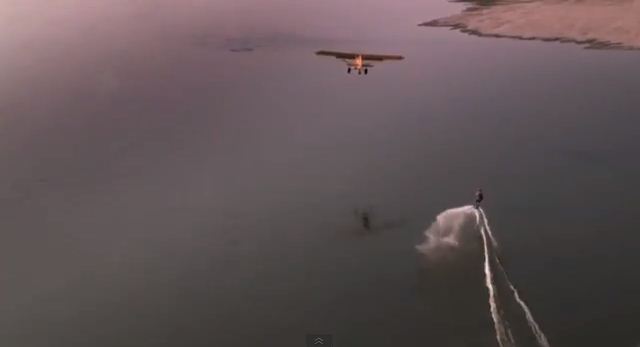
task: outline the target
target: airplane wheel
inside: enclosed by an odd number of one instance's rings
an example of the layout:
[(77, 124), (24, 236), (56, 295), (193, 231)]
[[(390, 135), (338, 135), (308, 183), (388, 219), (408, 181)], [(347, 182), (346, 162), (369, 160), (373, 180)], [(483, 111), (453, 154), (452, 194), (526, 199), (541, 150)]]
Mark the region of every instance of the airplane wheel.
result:
[(364, 69), (364, 74), (367, 75), (368, 73), (368, 69)]
[(360, 70), (358, 70), (358, 75), (361, 75), (362, 71)]
[(348, 68), (347, 71), (348, 74), (350, 74), (351, 70), (351, 68)]

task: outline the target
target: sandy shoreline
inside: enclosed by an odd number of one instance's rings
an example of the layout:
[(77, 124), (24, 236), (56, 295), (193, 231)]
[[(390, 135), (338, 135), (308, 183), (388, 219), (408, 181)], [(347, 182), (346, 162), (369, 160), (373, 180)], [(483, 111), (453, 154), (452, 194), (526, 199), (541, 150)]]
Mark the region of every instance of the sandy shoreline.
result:
[(473, 5), (461, 13), (423, 23), (422, 26), (449, 27), (473, 35), (489, 37), (500, 37), (527, 40), (570, 42), (584, 45), (588, 48), (597, 49), (640, 49), (640, 0), (609, 1), (605, 0), (536, 0), (528, 2), (511, 1), (489, 6)]

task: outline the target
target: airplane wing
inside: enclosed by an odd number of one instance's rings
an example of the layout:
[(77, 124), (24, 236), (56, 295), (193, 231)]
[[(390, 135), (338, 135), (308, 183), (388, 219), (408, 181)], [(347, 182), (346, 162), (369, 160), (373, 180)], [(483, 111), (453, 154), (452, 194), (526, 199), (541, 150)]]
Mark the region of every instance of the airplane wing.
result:
[(401, 60), (405, 58), (398, 55), (384, 55), (364, 54), (344, 52), (332, 51), (328, 51), (322, 50), (315, 53), (318, 55), (325, 56), (330, 56), (334, 57), (338, 59), (355, 59), (359, 56), (361, 56), (362, 60), (369, 61), (374, 61), (397, 60)]
[(340, 52), (334, 51), (328, 51), (320, 50), (322, 51), (317, 51), (316, 54), (322, 56), (329, 56), (334, 57), (338, 59), (354, 59), (359, 55), (355, 53)]
[(395, 55), (382, 55), (366, 54), (362, 54), (362, 59), (366, 61), (376, 61), (397, 60), (403, 60), (404, 58), (403, 56)]

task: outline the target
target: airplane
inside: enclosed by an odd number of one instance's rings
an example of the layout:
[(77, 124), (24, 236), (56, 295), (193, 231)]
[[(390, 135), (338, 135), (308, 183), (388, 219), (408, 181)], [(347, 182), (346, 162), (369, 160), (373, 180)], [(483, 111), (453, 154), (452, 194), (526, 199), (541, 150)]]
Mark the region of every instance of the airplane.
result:
[(368, 69), (373, 67), (371, 61), (380, 62), (388, 60), (401, 60), (405, 57), (397, 55), (381, 55), (369, 54), (353, 53), (321, 50), (316, 52), (316, 55), (323, 56), (330, 56), (344, 61), (347, 65), (347, 73), (351, 73), (352, 69), (356, 70), (360, 76), (363, 72), (366, 76), (368, 73)]

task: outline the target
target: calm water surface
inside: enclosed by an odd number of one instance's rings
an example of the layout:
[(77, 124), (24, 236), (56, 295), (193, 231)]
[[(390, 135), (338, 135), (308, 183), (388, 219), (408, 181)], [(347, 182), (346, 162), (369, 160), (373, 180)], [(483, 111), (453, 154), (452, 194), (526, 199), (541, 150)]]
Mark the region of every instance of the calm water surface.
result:
[[(306, 333), (332, 333), (337, 346), (496, 346), (478, 254), (436, 265), (427, 263), (413, 248), (423, 240), (423, 232), (440, 211), (469, 203), (477, 186), (486, 189), (486, 209), (500, 243), (506, 268), (554, 346), (634, 346), (639, 342), (640, 280), (638, 273), (638, 135), (640, 111), (638, 53), (583, 50), (579, 46), (470, 37), (449, 30), (417, 27), (420, 22), (459, 11), (462, 5), (436, 1), (370, 1), (365, 5), (334, 0), (310, 1), (102, 1), (61, 0), (57, 1), (4, 1), (0, 8), (0, 167), (0, 344), (7, 346), (303, 346)], [(347, 75), (343, 62), (313, 55), (318, 49), (340, 49), (405, 55), (406, 61), (377, 65), (367, 77)], [(375, 231), (362, 234), (352, 211), (370, 207)], [(251, 53), (229, 51), (253, 47)]]

